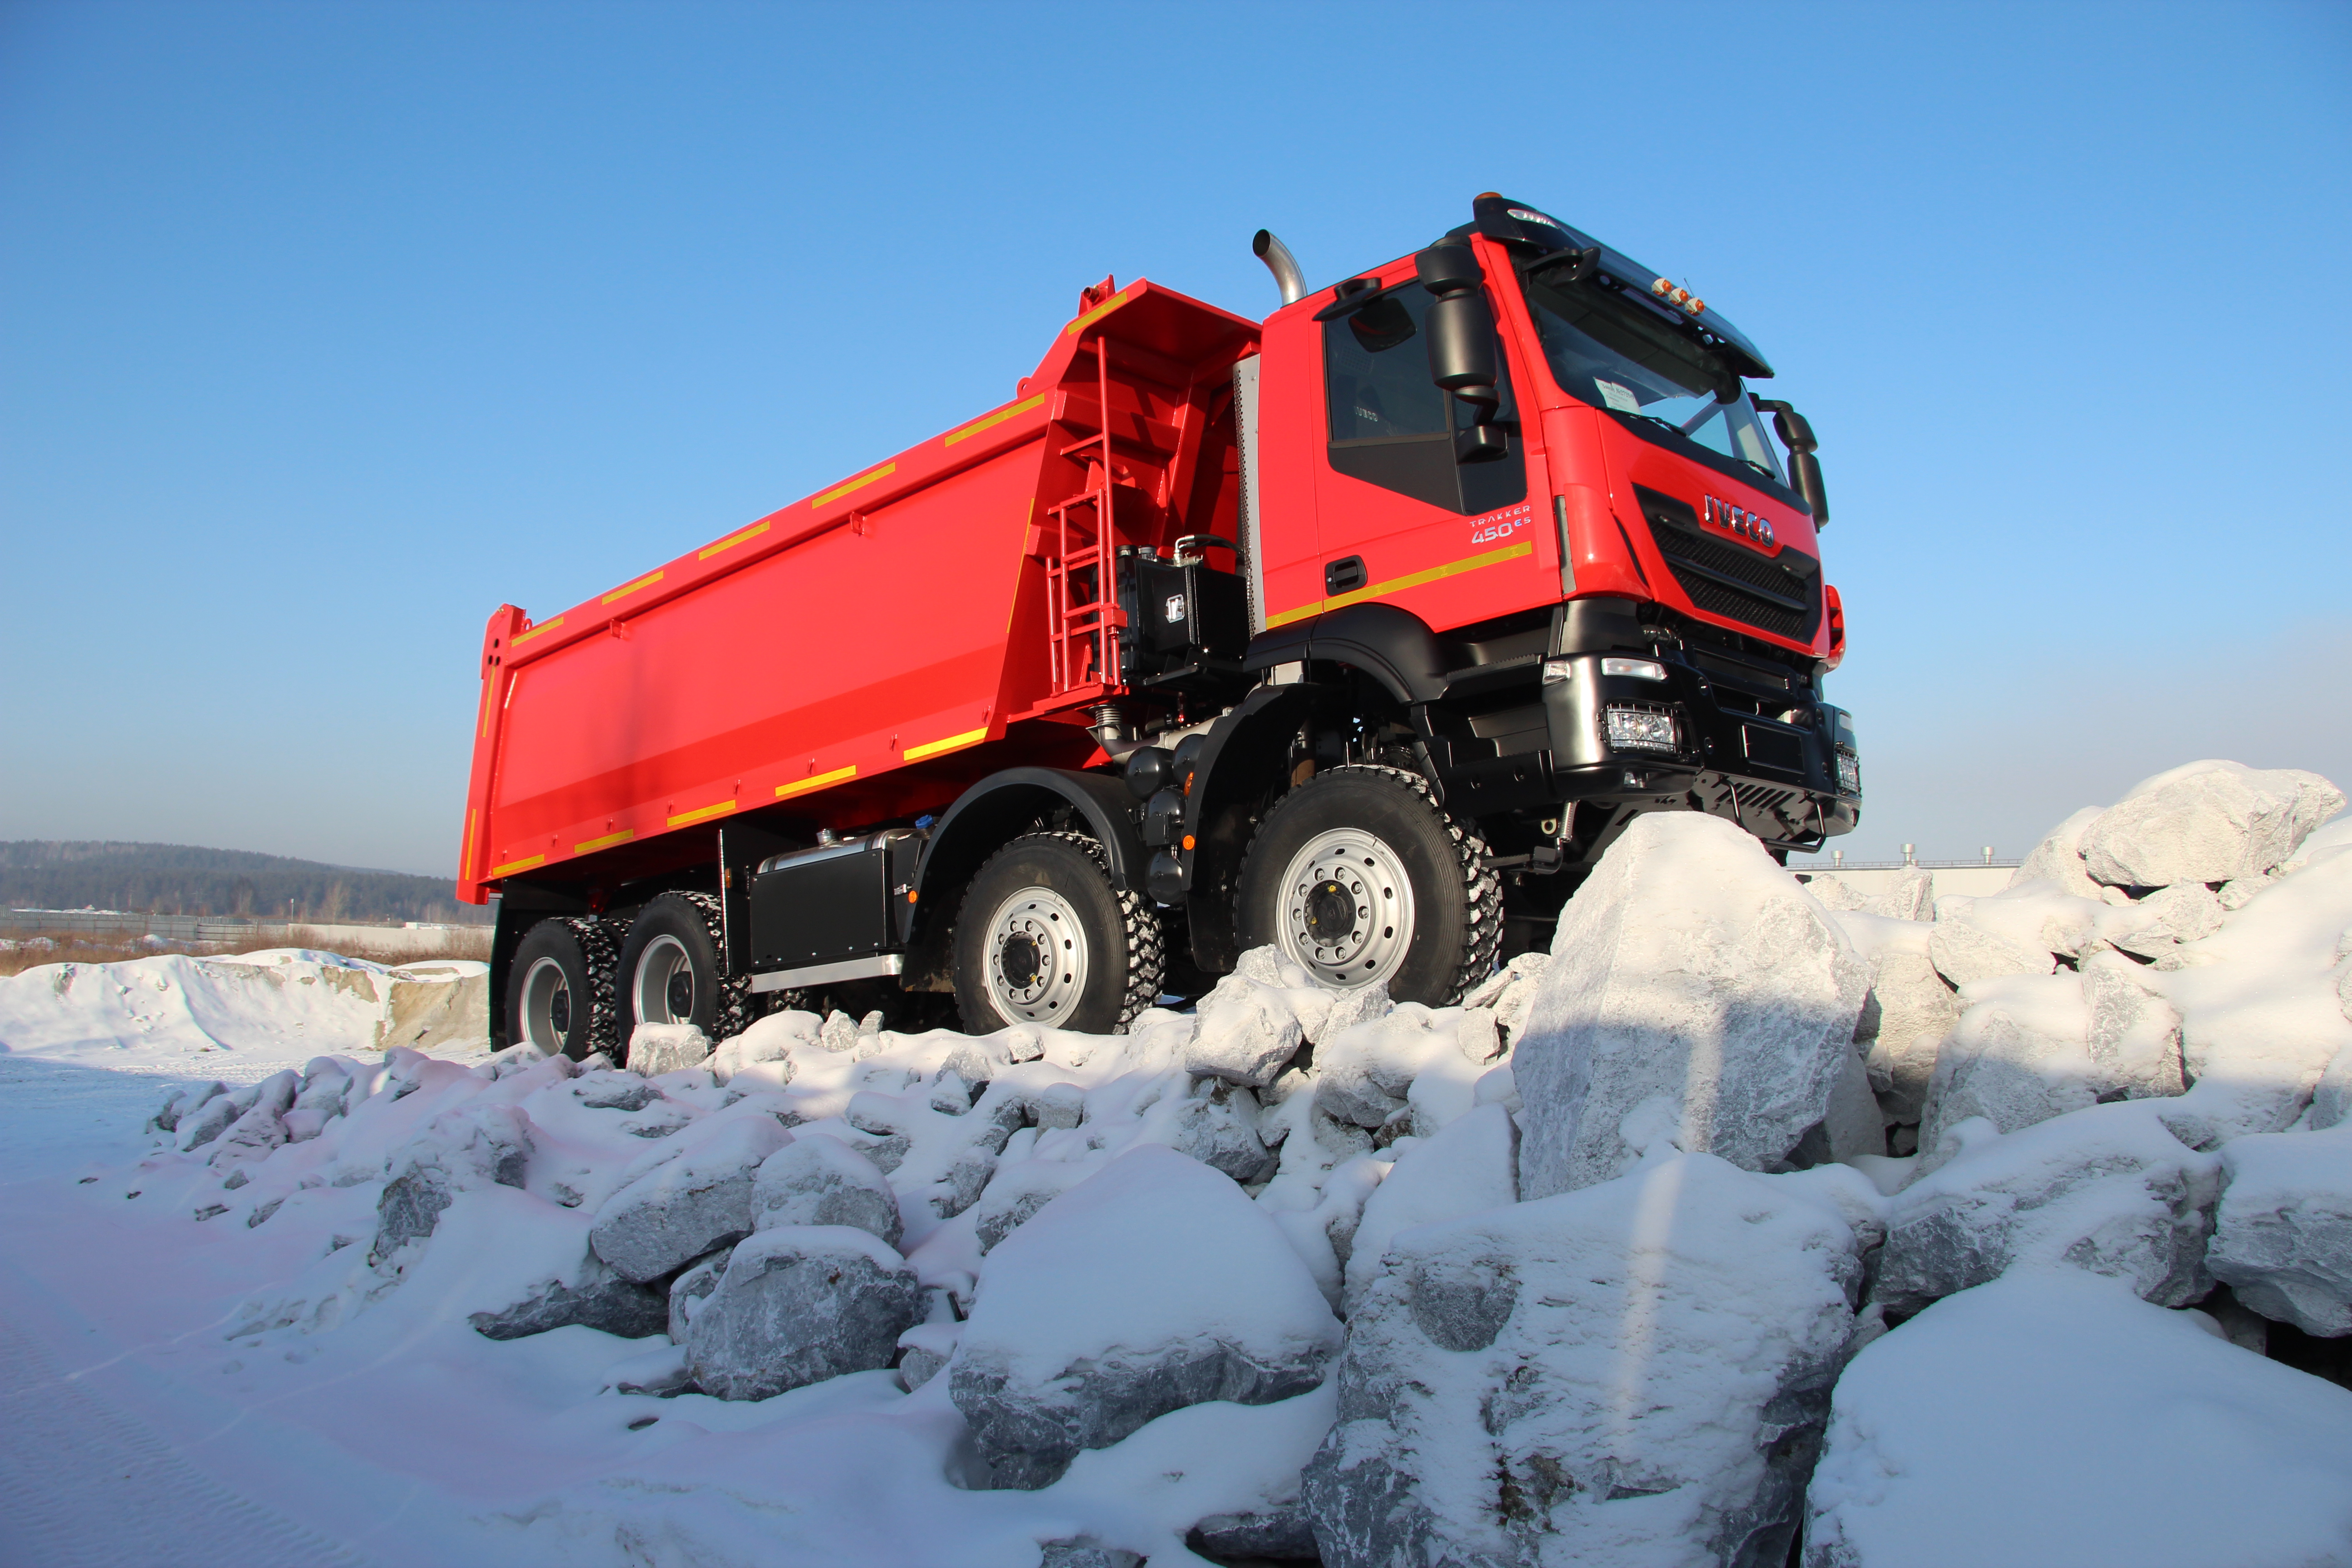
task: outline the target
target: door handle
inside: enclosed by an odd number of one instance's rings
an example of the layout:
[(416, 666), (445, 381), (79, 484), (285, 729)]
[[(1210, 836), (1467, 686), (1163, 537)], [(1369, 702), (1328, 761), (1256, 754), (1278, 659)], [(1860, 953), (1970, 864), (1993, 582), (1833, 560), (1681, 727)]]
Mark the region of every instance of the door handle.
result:
[(1327, 563), (1325, 574), (1326, 595), (1339, 595), (1362, 587), (1368, 579), (1363, 559), (1360, 556), (1352, 556)]

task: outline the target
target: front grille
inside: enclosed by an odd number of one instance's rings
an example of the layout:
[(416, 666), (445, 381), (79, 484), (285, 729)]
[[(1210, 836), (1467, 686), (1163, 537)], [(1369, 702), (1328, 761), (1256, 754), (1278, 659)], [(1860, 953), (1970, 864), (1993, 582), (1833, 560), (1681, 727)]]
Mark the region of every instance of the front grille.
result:
[(1819, 561), (1788, 546), (1770, 557), (1706, 534), (1699, 527), (1695, 511), (1686, 504), (1643, 489), (1639, 498), (1654, 542), (1694, 607), (1792, 641), (1811, 642), (1818, 627), (1822, 610)]

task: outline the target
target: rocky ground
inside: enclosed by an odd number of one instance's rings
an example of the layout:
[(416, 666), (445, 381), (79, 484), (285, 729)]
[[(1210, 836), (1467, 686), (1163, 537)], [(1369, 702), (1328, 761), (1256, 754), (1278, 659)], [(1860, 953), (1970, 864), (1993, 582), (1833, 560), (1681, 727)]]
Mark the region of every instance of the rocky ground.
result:
[(714, 1050), (693, 1031), (640, 1030), (627, 1062), (332, 1052), (257, 1081), (175, 1087), (139, 1156), (85, 1169), (70, 1212), (188, 1302), (170, 1353), (235, 1368), (250, 1406), (368, 1455), (366, 1475), (321, 1501), (299, 1461), (280, 1483), (287, 1520), (364, 1560), (684, 1563), (811, 1562), (1115, 1568), (1190, 1562), (1496, 1565), (2318, 1564), (2352, 1560), (2352, 840), (2340, 794), (2315, 775), (2195, 763), (2059, 826), (2000, 896), (1935, 900), (1926, 873), (1871, 901), (1825, 877), (1801, 886), (1728, 825), (1681, 814), (1639, 820), (1573, 900), (1556, 940), (1442, 1010), (1322, 989), (1263, 949), (1189, 1012), (1147, 1012), (1126, 1036), (895, 1034), (840, 1015), (774, 1014)]

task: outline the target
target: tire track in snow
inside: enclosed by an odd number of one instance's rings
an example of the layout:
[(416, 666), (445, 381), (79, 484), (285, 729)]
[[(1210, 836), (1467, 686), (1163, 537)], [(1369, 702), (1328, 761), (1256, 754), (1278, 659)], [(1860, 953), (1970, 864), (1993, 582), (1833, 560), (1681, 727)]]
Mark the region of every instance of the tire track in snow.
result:
[(200, 1474), (152, 1431), (111, 1408), (64, 1373), (47, 1351), (0, 1313), (0, 1563), (14, 1568), (122, 1568), (134, 1563), (174, 1568), (363, 1568), (365, 1560)]

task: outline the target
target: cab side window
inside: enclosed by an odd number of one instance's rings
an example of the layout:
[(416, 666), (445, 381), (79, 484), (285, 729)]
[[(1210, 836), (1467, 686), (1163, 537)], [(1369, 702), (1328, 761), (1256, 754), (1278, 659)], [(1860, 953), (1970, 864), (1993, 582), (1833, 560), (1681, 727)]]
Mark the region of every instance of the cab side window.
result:
[(1431, 298), (1418, 281), (1388, 289), (1366, 306), (1323, 323), (1331, 467), (1339, 472), (1465, 515), (1486, 511), (1525, 499), (1525, 465), (1517, 437), (1517, 408), (1506, 376), (1500, 418), (1512, 437), (1509, 454), (1501, 460), (1463, 465), (1454, 460), (1454, 430), (1469, 426), (1469, 409), (1448, 396), (1431, 381), (1423, 328)]

